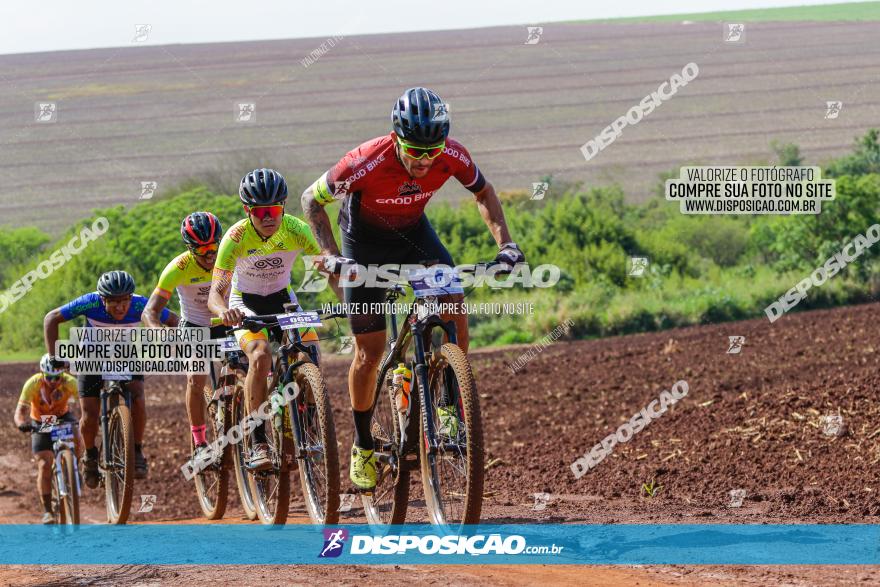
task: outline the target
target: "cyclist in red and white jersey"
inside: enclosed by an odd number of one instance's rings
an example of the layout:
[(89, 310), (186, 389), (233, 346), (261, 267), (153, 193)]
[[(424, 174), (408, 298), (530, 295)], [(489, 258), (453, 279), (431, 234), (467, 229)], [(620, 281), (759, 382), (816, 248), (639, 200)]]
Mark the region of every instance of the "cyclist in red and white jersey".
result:
[[(342, 203), (338, 219), (341, 230), (342, 255), (364, 266), (390, 264), (419, 264), (438, 263), (454, 267), (452, 258), (439, 239), (424, 213), (425, 206), (451, 176), (472, 193), (482, 216), (499, 249), (496, 260), (511, 265), (524, 261), (524, 255), (510, 237), (500, 202), (492, 185), (485, 178), (464, 145), (448, 137), (450, 125), (447, 105), (431, 89), (409, 88), (395, 103), (392, 112), (392, 133), (366, 142), (349, 152), (302, 194), (303, 215), (310, 224), (323, 256), (340, 255), (324, 206), (338, 200)], [(350, 472), (351, 481), (361, 490), (371, 490), (376, 484), (376, 463), (370, 431), (371, 409), (378, 367), (385, 347), (385, 315), (380, 313), (350, 312), (349, 318), (355, 339), (355, 356), (349, 372), (349, 390), (355, 426)], [(351, 307), (367, 309), (384, 301), (385, 287), (344, 287), (345, 302)], [(468, 346), (467, 318), (463, 313), (444, 317), (455, 320), (459, 345), (466, 351)], [(462, 296), (457, 295), (442, 301), (461, 302)]]

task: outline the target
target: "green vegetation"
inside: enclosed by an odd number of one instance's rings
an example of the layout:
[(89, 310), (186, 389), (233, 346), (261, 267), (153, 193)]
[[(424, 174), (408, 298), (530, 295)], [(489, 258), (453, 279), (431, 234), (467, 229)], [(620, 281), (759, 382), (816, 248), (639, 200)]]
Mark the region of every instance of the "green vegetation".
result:
[[(567, 336), (578, 338), (620, 334), (763, 316), (763, 309), (860, 233), (880, 220), (880, 133), (873, 129), (858, 140), (852, 153), (827, 164), (824, 171), (837, 179), (837, 197), (816, 216), (684, 216), (660, 195), (642, 205), (627, 204), (619, 187), (584, 188), (551, 182), (547, 198), (533, 202), (525, 192), (503, 194), (510, 229), (533, 266), (555, 264), (562, 269), (560, 282), (552, 289), (474, 289), (467, 302), (533, 303), (534, 312), (527, 315), (474, 314), (470, 318), (474, 345), (519, 343), (537, 340), (568, 319), (574, 323)], [(45, 280), (36, 281), (33, 290), (0, 314), (0, 356), (40, 350), (43, 314), (94, 287), (97, 277), (104, 271), (123, 267), (135, 276), (140, 294), (149, 295), (162, 268), (180, 251), (179, 222), (190, 211), (206, 209), (216, 213), (227, 228), (242, 215), (236, 196), (215, 194), (207, 188), (189, 185), (177, 193), (127, 209), (120, 207), (94, 211), (108, 218), (111, 229)], [(458, 205), (434, 204), (428, 209), (432, 223), (458, 263), (484, 262), (494, 258), (496, 248), (474, 204), (467, 202)], [(880, 262), (870, 249), (831, 280), (812, 290), (796, 309), (826, 307), (868, 300), (880, 289)], [(52, 244), (38, 231), (24, 227), (13, 232), (21, 241), (6, 242), (7, 255), (0, 259), (0, 272), (7, 287), (92, 220), (88, 218)], [(648, 256), (651, 265), (643, 278), (627, 276), (627, 261), (630, 256)], [(305, 308), (335, 300), (330, 289), (318, 294), (301, 294), (300, 299)], [(780, 161), (801, 160), (796, 145), (776, 146)], [(303, 266), (294, 270), (295, 284), (302, 283)]]
[(880, 20), (880, 2), (852, 2), (848, 3), (817, 5), (811, 5), (716, 12), (646, 16), (611, 19), (600, 19), (574, 22), (606, 22), (611, 23), (634, 22), (676, 22), (685, 20), (694, 21), (764, 22), (783, 21), (873, 21)]

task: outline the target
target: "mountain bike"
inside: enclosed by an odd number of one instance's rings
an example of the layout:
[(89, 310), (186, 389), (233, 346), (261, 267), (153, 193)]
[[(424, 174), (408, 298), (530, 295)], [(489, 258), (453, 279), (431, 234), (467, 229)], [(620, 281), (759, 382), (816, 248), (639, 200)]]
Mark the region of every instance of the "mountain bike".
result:
[(105, 487), (108, 522), (112, 524), (125, 524), (130, 514), (134, 476), (134, 441), (131, 414), (131, 401), (126, 382), (131, 380), (131, 375), (115, 375), (105, 374), (100, 396), (101, 411), (100, 422), (100, 431), (103, 449), (99, 465), (101, 480)]
[[(294, 466), (298, 469), (306, 507), (313, 524), (335, 524), (339, 517), (339, 473), (338, 450), (331, 407), (325, 383), (318, 365), (319, 359), (316, 345), (304, 343), (298, 329), (323, 326), (321, 320), (343, 316), (339, 314), (296, 311), (296, 304), (285, 304), (286, 313), (250, 316), (243, 319), (241, 327), (256, 333), (265, 328), (276, 334), (279, 328), (282, 333), (269, 383), (267, 434), (271, 467), (263, 471), (250, 470), (246, 465), (246, 456), (251, 453), (253, 442), (245, 419), (256, 417), (244, 413), (244, 400), (235, 405), (242, 409), (233, 413), (232, 421), (243, 429), (242, 438), (237, 445), (237, 470), (245, 474), (257, 516), (264, 524), (285, 524), (288, 514), (290, 491), (290, 471)], [(214, 318), (211, 326), (222, 323), (219, 318)]]
[(247, 518), (255, 521), (257, 514), (243, 468), (244, 460), (231, 444), (220, 445), (219, 440), (228, 434), (236, 414), (244, 413), (240, 405), (244, 400), (244, 379), (247, 368), (247, 359), (234, 338), (227, 338), (220, 341), (223, 353), (218, 377), (211, 366), (211, 386), (203, 390), (206, 409), (206, 440), (210, 449), (208, 462), (198, 462), (195, 457), (195, 441), (190, 434), (191, 462), (197, 467), (194, 479), (198, 501), (205, 517), (211, 520), (221, 519), (225, 513), (228, 500), (229, 470), (234, 468), (241, 502)]
[(52, 447), (54, 455), (52, 470), (52, 509), (56, 524), (78, 525), (80, 523), (79, 498), (81, 491), (81, 485), (74, 442), (73, 422), (56, 422), (48, 425), (32, 425), (31, 433), (49, 433), (53, 442)]
[[(429, 519), (435, 525), (475, 524), (479, 522), (482, 504), (484, 476), (483, 433), (477, 391), (471, 366), (465, 354), (457, 344), (454, 321), (442, 321), (438, 311), (438, 296), (462, 292), (459, 287), (436, 286), (436, 281), (445, 279), (430, 270), (392, 286), (386, 293), (386, 301), (393, 304), (411, 288), (416, 298), (404, 320), (404, 326), (399, 332), (397, 314), (390, 312), (391, 336), (388, 350), (379, 365), (371, 428), (377, 457), (377, 486), (372, 492), (361, 493), (364, 510), (370, 524), (403, 524), (406, 518), (411, 473), (418, 468), (420, 472)], [(399, 414), (392, 371), (401, 363), (406, 364), (414, 375), (405, 414)], [(440, 419), (445, 414), (445, 425)]]

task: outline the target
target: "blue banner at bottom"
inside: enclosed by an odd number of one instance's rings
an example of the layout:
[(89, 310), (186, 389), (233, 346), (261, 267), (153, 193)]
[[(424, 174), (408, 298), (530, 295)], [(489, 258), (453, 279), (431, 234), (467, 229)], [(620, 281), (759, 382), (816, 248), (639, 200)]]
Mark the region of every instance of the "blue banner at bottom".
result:
[(232, 564), (535, 564), (630, 565), (634, 564), (817, 565), (880, 564), (880, 525), (480, 525), (454, 529), (424, 525), (374, 527), (362, 525), (329, 526), (291, 525), (280, 527), (223, 524), (187, 525), (77, 526), (0, 525), (0, 564)]

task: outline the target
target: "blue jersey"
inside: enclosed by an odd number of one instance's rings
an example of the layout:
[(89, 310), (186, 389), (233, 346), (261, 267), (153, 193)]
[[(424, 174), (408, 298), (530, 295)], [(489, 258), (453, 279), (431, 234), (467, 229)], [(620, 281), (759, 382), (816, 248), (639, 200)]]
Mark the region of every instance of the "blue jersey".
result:
[[(116, 320), (107, 312), (100, 295), (96, 292), (92, 292), (83, 295), (71, 301), (60, 308), (61, 315), (66, 320), (71, 320), (79, 316), (86, 316), (86, 327), (135, 327), (140, 324), (143, 310), (147, 303), (148, 299), (140, 295), (134, 294), (128, 311), (122, 320)], [(164, 307), (161, 316), (161, 322), (167, 320), (170, 311)]]

